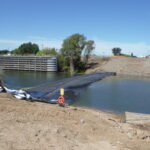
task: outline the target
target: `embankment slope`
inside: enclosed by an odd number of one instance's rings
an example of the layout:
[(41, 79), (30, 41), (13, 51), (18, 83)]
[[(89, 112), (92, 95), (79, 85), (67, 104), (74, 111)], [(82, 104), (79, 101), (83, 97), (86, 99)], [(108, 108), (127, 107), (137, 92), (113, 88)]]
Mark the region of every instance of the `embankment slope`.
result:
[(34, 150), (32, 149), (41, 150), (121, 150), (149, 150), (150, 146), (150, 138), (149, 140), (150, 130), (149, 125), (137, 126), (125, 123), (120, 123), (120, 117), (112, 114), (105, 113), (100, 111), (83, 108), (71, 107), (72, 106), (64, 107), (60, 107), (56, 105), (34, 102), (35, 103), (24, 101), (14, 99), (11, 95), (1, 93), (0, 96), (0, 150)]
[(96, 60), (97, 64), (95, 67), (91, 68), (86, 71), (86, 73), (101, 72), (116, 72), (117, 74), (128, 75), (145, 76), (150, 76), (150, 58), (139, 58), (123, 57), (110, 57), (109, 59), (102, 61), (101, 61), (100, 57), (98, 62), (98, 56), (97, 59), (92, 59), (94, 60), (92, 61)]

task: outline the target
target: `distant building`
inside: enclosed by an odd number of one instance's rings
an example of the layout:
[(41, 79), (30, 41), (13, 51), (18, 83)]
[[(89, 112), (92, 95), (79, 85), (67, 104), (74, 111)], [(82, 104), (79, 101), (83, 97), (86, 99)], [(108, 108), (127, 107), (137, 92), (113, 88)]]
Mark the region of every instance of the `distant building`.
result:
[(0, 56), (0, 67), (4, 69), (2, 70), (18, 70), (35, 71), (43, 71), (47, 72), (48, 71), (53, 72), (57, 71), (57, 57), (50, 57), (34, 56)]

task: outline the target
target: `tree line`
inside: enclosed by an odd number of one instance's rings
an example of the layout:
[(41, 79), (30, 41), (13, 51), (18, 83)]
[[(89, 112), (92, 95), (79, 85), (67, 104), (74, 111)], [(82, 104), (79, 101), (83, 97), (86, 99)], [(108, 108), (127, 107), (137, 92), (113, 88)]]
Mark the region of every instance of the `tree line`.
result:
[[(58, 57), (58, 63), (60, 72), (61, 71), (70, 71), (71, 74), (73, 74), (77, 72), (84, 72), (86, 68), (88, 61), (89, 58), (91, 54), (95, 47), (94, 46), (94, 41), (92, 40), (87, 40), (87, 39), (84, 35), (76, 33), (68, 37), (63, 41), (62, 48), (58, 50), (59, 49), (51, 48), (45, 48), (41, 50), (40, 50), (38, 45), (30, 42), (21, 44), (19, 47), (11, 51), (11, 54), (16, 55), (27, 55), (46, 56), (54, 56)], [(7, 54), (10, 52), (8, 51), (1, 51), (0, 50), (1, 54)]]
[[(91, 56), (92, 51), (95, 49), (95, 44), (93, 40), (87, 40), (87, 39), (84, 35), (77, 33), (76, 33), (64, 39), (62, 46), (59, 50), (54, 48), (45, 48), (41, 50), (40, 50), (38, 45), (30, 42), (21, 44), (19, 47), (11, 51), (7, 50), (2, 50), (0, 51), (0, 55), (2, 54), (6, 54), (10, 53), (14, 55), (27, 55), (46, 56), (54, 56), (58, 57), (59, 72), (60, 71), (67, 71), (73, 74), (77, 72), (83, 72), (86, 70), (88, 61), (90, 56)], [(122, 54), (121, 52), (121, 48), (120, 48), (117, 47), (112, 49), (112, 53), (116, 56), (118, 56), (122, 55), (127, 56), (126, 54)], [(133, 56), (133, 54), (130, 55)]]

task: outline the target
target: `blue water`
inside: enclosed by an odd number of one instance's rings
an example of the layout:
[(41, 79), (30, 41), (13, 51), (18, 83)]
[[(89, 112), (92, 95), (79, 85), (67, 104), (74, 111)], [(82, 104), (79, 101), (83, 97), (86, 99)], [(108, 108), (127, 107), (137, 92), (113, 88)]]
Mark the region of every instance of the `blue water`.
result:
[(150, 79), (137, 78), (130, 78), (126, 77), (122, 78), (114, 77), (113, 78), (100, 81), (93, 84), (87, 88), (84, 89), (84, 93), (83, 91), (80, 96), (74, 105), (84, 106), (98, 109), (110, 111), (119, 113), (122, 112), (126, 111), (144, 113), (150, 113)]
[[(79, 92), (81, 94), (77, 97), (75, 97), (75, 101), (74, 101), (73, 105), (78, 106), (83, 106), (98, 109), (114, 112), (119, 113), (126, 111), (144, 113), (149, 113), (150, 115), (150, 78), (146, 78), (128, 77), (129, 76), (123, 77), (119, 77), (115, 76), (117, 77), (109, 77), (105, 79), (98, 82), (94, 83), (89, 86), (84, 88)], [(12, 88), (18, 89), (26, 87), (32, 87), (41, 84), (45, 83), (48, 81), (57, 80), (62, 78), (69, 77), (70, 75), (62, 73), (53, 73), (39, 72), (11, 71), (1, 71), (0, 75), (4, 80), (7, 87)]]

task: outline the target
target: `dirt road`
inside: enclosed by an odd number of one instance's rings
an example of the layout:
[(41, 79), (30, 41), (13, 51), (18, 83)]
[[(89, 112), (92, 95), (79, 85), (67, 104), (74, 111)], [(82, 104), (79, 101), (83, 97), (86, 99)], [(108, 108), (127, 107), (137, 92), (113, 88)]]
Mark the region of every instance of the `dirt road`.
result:
[(132, 125), (125, 123), (120, 123), (122, 117), (115, 115), (95, 110), (70, 106), (66, 107), (60, 107), (56, 105), (35, 102), (33, 103), (14, 99), (11, 95), (7, 94), (0, 94), (0, 150), (149, 150), (150, 146), (150, 129), (149, 125)]

